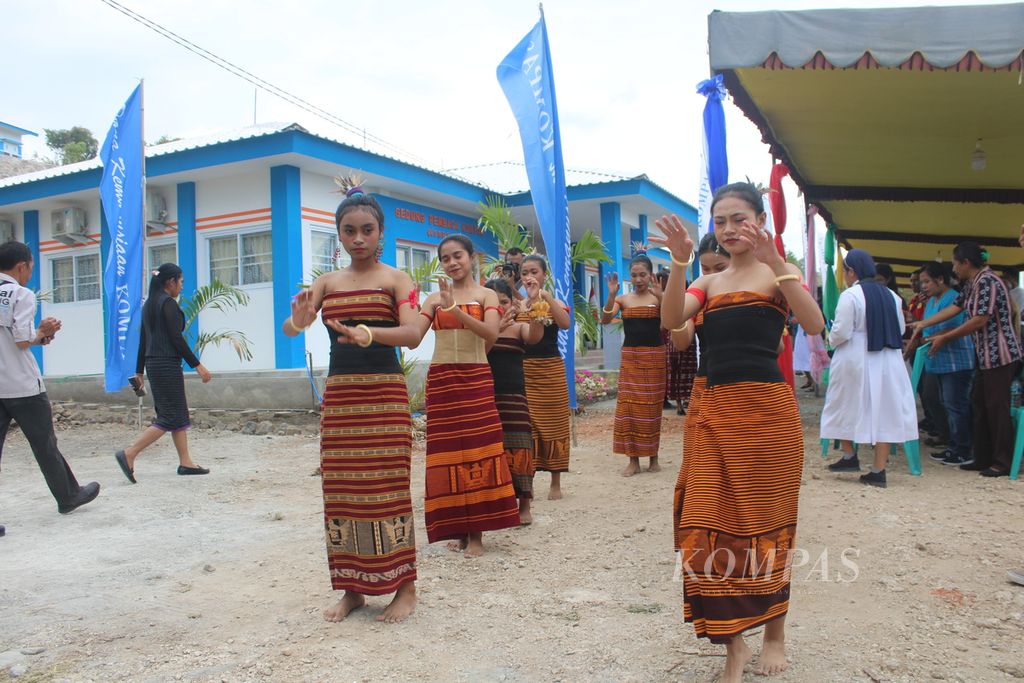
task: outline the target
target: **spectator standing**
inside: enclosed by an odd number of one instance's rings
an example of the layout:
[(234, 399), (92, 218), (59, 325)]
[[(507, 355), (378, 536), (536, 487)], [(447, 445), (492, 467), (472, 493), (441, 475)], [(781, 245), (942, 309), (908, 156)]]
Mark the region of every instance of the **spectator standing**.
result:
[[(37, 362), (30, 347), (49, 344), (61, 327), (61, 321), (51, 317), (43, 319), (37, 328), (34, 323), (37, 304), (35, 294), (25, 286), (31, 278), (34, 262), (30, 248), (25, 243), (10, 241), (0, 245), (0, 377), (4, 378), (0, 386), (0, 455), (11, 422), (15, 420), (28, 441), (36, 461), (57, 504), (59, 513), (66, 514), (94, 500), (99, 494), (100, 486), (95, 481), (81, 487), (59, 449), (53, 427), (51, 406)], [(5, 527), (0, 526), (0, 536), (5, 535)]]

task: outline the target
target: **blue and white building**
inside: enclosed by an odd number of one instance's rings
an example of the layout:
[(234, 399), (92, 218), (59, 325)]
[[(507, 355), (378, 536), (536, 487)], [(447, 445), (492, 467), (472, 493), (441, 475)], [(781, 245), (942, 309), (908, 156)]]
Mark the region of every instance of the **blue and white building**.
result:
[[(280, 331), (292, 298), (314, 269), (331, 269), (337, 241), (333, 215), (340, 198), (332, 179), (339, 173), (358, 172), (386, 212), (384, 262), (401, 267), (431, 259), (441, 238), (457, 232), (469, 236), (483, 253), (499, 256), (494, 239), (477, 228), (478, 206), (488, 195), (501, 194), (522, 224), (538, 233), (529, 192), (501, 193), (476, 182), (390, 158), (313, 134), (298, 125), (265, 124), (219, 135), (147, 147), (147, 271), (163, 262), (178, 262), (185, 272), (184, 296), (215, 278), (242, 288), (250, 295), (249, 307), (230, 316), (211, 310), (202, 315), (199, 326), (206, 331), (227, 328), (243, 331), (253, 343), (254, 359), (243, 363), (229, 347), (205, 349), (202, 362), (212, 371), (283, 371), (305, 368), (309, 352), (315, 367), (328, 364), (328, 336), (319, 326), (296, 338), (285, 337)], [(14, 238), (30, 244), (37, 262), (31, 287), (47, 294), (39, 315), (59, 317), (65, 326), (55, 343), (36, 351), (45, 376), (102, 375), (104, 339), (101, 287), (107, 237), (99, 202), (100, 162), (92, 160), (0, 180), (0, 219), (13, 225)], [(627, 281), (631, 242), (645, 242), (648, 224), (664, 213), (678, 213), (696, 234), (696, 210), (643, 176), (637, 178), (571, 185), (568, 192), (573, 237), (591, 229), (604, 240), (623, 281)], [(584, 297), (604, 301), (604, 273), (593, 269), (577, 273), (578, 288)], [(416, 353), (429, 358), (430, 338)]]

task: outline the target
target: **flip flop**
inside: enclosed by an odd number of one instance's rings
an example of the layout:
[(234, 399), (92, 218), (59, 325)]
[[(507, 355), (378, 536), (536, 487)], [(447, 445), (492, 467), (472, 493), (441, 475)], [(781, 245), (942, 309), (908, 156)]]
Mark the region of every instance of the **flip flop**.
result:
[(125, 452), (123, 450), (115, 452), (115, 458), (125, 476), (131, 483), (135, 484), (137, 482), (134, 476), (133, 469), (129, 467)]
[(1024, 569), (1018, 569), (1014, 570), (1007, 570), (1007, 576), (1008, 580), (1014, 583), (1019, 585), (1024, 586)]

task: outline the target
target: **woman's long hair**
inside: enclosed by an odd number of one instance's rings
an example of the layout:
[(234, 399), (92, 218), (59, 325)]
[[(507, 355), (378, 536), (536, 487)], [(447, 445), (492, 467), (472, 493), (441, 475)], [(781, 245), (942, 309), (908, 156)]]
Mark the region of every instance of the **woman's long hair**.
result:
[(181, 278), (184, 272), (177, 264), (166, 263), (152, 271), (147, 299), (143, 308), (143, 321), (149, 323), (151, 327), (155, 321), (156, 313), (163, 300), (162, 294), (168, 282)]

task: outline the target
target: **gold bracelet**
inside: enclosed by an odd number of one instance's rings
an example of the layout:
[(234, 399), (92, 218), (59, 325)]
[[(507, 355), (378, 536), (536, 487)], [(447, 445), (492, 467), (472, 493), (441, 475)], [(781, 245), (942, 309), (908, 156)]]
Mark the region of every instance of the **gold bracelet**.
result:
[(291, 316), (289, 316), (284, 323), (286, 327), (290, 328), (293, 333), (297, 335), (304, 331), (305, 328), (300, 328), (294, 324)]
[(682, 332), (685, 330), (690, 320), (686, 320), (680, 327), (671, 329), (670, 331), (671, 333)]
[(450, 306), (446, 308), (441, 308), (440, 310), (444, 312), (449, 312), (457, 308), (458, 304), (453, 302), (454, 303)]
[(602, 308), (602, 312), (606, 314), (611, 315), (614, 313), (614, 307), (611, 309)]
[(775, 278), (775, 284), (779, 285), (783, 282), (792, 280), (795, 281), (800, 281), (802, 276), (795, 274), (790, 273), (788, 274), (782, 275)]
[(363, 324), (359, 324), (355, 327), (358, 329), (363, 329), (368, 335), (368, 339), (366, 343), (356, 343), (361, 347), (365, 348), (370, 346), (373, 342), (373, 334), (371, 330), (367, 325)]
[(673, 264), (679, 266), (683, 268), (688, 268), (694, 261), (695, 255), (695, 251), (691, 251), (691, 254), (687, 262), (682, 262), (676, 259), (670, 253), (671, 260)]

